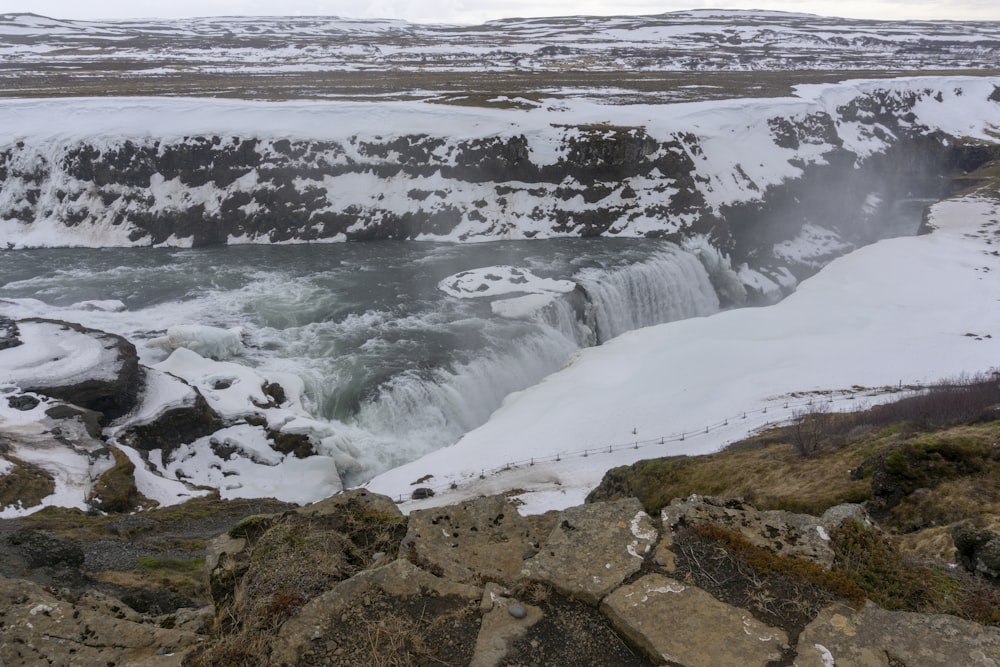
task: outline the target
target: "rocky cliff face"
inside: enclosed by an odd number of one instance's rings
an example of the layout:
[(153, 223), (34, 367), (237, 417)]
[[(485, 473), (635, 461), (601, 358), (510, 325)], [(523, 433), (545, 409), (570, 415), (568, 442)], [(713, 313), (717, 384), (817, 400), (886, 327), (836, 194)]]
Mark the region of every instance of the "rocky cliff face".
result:
[[(445, 113), (436, 132), (408, 132), (404, 114), (389, 119), (389, 126), (323, 132), (331, 138), (280, 137), (276, 132), (192, 134), (181, 138), (115, 135), (19, 141), (0, 148), (0, 218), (7, 219), (7, 245), (190, 245), (393, 239), (475, 240), (561, 236), (707, 237), (717, 249), (756, 266), (809, 264), (822, 254), (887, 235), (879, 226), (900, 200), (942, 197), (950, 188), (947, 176), (968, 171), (997, 156), (997, 147), (960, 141), (922, 122), (918, 113), (936, 104), (936, 113), (958, 113), (964, 95), (999, 107), (991, 86), (954, 83), (943, 93), (940, 79), (934, 86), (890, 85), (838, 92), (836, 102), (775, 103), (752, 109), (707, 110), (704, 122), (696, 115), (674, 122), (641, 121), (616, 110), (626, 124), (559, 122), (562, 116), (525, 116), (523, 111), (491, 111), (481, 124), (506, 130), (478, 129), (479, 136), (464, 138), (449, 133)], [(775, 248), (816, 227), (836, 240), (807, 257), (797, 250), (776, 252)]]

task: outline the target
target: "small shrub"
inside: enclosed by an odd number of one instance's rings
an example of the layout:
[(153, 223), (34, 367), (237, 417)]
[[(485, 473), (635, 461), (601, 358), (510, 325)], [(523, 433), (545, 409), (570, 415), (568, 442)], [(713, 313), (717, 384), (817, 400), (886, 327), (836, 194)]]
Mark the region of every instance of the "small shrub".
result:
[(1000, 590), (979, 578), (959, 572), (953, 572), (932, 566), (908, 562), (899, 552), (887, 536), (872, 527), (847, 520), (830, 533), (831, 542), (836, 554), (835, 567), (862, 588), (871, 600), (885, 609), (917, 612), (950, 614), (986, 625), (1000, 626)]
[(693, 530), (701, 536), (717, 542), (723, 546), (736, 558), (744, 563), (758, 573), (786, 576), (812, 584), (828, 591), (836, 597), (849, 601), (852, 605), (859, 607), (866, 599), (865, 591), (855, 582), (839, 573), (808, 560), (781, 556), (767, 549), (754, 545), (738, 533), (713, 524), (694, 525)]

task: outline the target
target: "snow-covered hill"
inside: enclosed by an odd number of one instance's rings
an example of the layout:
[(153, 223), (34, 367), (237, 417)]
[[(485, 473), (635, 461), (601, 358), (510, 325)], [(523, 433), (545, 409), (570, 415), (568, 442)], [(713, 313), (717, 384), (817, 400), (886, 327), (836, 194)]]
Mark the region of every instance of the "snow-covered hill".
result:
[[(408, 97), (467, 96), (480, 92), (584, 94), (611, 102), (766, 94), (775, 82), (771, 75), (744, 82), (705, 74), (818, 70), (887, 73), (918, 70), (997, 69), (1000, 65), (1000, 25), (996, 22), (913, 21), (899, 22), (854, 20), (775, 12), (703, 10), (649, 16), (510, 19), (473, 26), (429, 25), (316, 17), (234, 17), (165, 21), (82, 22), (51, 19), (29, 14), (0, 14), (0, 74), (4, 95), (77, 94), (133, 94), (155, 90), (168, 94), (212, 94), (269, 99), (276, 97), (343, 97), (401, 95)], [(687, 72), (702, 74), (688, 79), (660, 75)]]

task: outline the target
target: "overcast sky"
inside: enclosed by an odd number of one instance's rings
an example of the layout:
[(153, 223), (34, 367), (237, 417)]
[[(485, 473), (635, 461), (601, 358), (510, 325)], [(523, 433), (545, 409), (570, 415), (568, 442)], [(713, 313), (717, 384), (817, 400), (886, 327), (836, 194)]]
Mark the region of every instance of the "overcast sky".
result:
[(652, 14), (695, 8), (757, 8), (847, 17), (893, 19), (975, 19), (1000, 20), (1000, 0), (645, 0), (618, 0), (614, 2), (595, 0), (169, 0), (0, 0), (0, 12), (31, 12), (56, 18), (75, 19), (215, 16), (232, 15), (323, 15), (364, 18), (393, 18), (421, 22), (476, 23), (495, 18), (541, 16), (631, 14)]

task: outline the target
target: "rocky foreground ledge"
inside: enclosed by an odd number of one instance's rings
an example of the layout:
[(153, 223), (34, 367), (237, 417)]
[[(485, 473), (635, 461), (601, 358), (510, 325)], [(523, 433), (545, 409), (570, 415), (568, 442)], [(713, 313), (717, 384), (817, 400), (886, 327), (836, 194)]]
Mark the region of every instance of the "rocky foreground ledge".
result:
[[(955, 617), (883, 610), (835, 576), (832, 536), (842, 530), (860, 530), (868, 519), (860, 505), (840, 505), (819, 516), (759, 510), (739, 501), (697, 496), (673, 502), (652, 518), (635, 498), (592, 503), (538, 516), (522, 517), (508, 497), (492, 496), (403, 516), (390, 499), (356, 489), (292, 511), (248, 516), (208, 544), (204, 575), (213, 604), (200, 608), (179, 608), (168, 614), (142, 613), (109, 595), (92, 591), (79, 594), (13, 577), (0, 578), (0, 662), (5, 665), (66, 664), (151, 665), (653, 665), (910, 665), (996, 665), (1000, 660), (1000, 630)], [(69, 566), (79, 548), (66, 538), (36, 532), (34, 542), (22, 532), (3, 535), (7, 549), (23, 557), (48, 538), (47, 558)]]

